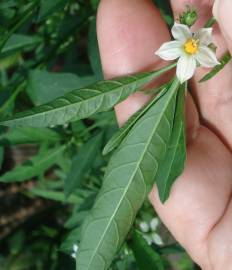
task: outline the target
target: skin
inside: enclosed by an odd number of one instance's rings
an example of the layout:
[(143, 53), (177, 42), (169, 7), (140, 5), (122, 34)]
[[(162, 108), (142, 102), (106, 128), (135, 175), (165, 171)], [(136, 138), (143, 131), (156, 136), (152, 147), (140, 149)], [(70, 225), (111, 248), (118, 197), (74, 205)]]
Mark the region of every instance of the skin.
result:
[[(152, 191), (150, 195), (151, 202), (161, 219), (174, 236), (187, 251), (194, 261), (204, 270), (232, 270), (232, 195), (232, 100), (232, 61), (222, 72), (209, 81), (201, 84), (197, 82), (208, 70), (199, 68), (191, 82), (191, 92), (186, 99), (186, 112), (187, 160), (185, 170), (175, 183), (168, 201), (163, 205), (159, 200), (156, 186)], [(170, 39), (170, 34), (155, 5), (149, 0), (101, 0), (98, 13), (97, 28), (101, 57), (105, 78), (113, 77), (146, 70), (152, 70), (168, 64), (153, 54), (162, 44)], [(218, 48), (217, 52), (218, 58), (229, 48), (232, 54), (232, 37), (227, 29), (232, 29), (232, 19), (230, 13), (232, 9), (232, 0), (220, 0), (216, 11), (214, 10), (219, 22), (219, 26), (214, 27), (214, 40)], [(181, 13), (186, 4), (190, 4), (198, 9), (200, 18), (194, 29), (201, 27), (212, 15), (213, 0), (171, 0), (174, 15)], [(140, 93), (136, 93), (120, 104), (115, 108), (119, 125), (121, 125), (148, 100), (150, 96)], [(166, 76), (153, 83), (158, 85), (170, 75)]]

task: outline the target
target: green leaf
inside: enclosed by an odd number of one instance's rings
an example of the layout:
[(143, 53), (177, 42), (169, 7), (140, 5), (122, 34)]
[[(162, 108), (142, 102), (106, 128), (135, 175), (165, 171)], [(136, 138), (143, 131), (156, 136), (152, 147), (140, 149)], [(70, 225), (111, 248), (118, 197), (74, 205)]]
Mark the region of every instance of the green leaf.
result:
[(151, 189), (158, 169), (165, 156), (167, 147), (171, 134), (175, 109), (177, 90), (180, 82), (176, 79), (170, 88), (137, 122), (122, 142), (111, 159), (107, 169), (102, 188), (96, 200), (93, 208), (83, 227), (82, 239), (76, 262), (78, 270), (101, 270), (108, 269), (112, 261), (114, 256), (120, 247), (133, 223), (135, 217)]
[(76, 245), (78, 240), (79, 240), (80, 236), (80, 228), (78, 228), (80, 227), (76, 228), (70, 231), (70, 232), (67, 236), (65, 240), (63, 242), (60, 248), (61, 250), (70, 254), (73, 250), (73, 246)]
[(55, 0), (49, 1), (45, 0), (41, 0), (41, 3), (40, 8), (38, 21), (40, 22), (47, 18), (49, 16), (53, 13), (60, 10), (61, 9), (66, 5), (68, 1), (66, 0)]
[(97, 10), (98, 6), (100, 2), (100, 0), (92, 0), (90, 1), (92, 6), (94, 10)]
[(200, 82), (204, 82), (211, 79), (212, 78), (216, 75), (229, 63), (232, 58), (229, 52), (226, 52), (220, 61), (221, 64), (220, 64), (216, 66), (199, 81)]
[(177, 243), (172, 243), (174, 244), (170, 244), (165, 246), (156, 246), (156, 247), (159, 251), (162, 254), (166, 255), (180, 253), (184, 253), (185, 251), (183, 247), (182, 247)]
[(34, 177), (39, 175), (53, 165), (57, 160), (66, 147), (67, 146), (59, 146), (59, 147), (40, 153), (29, 160), (25, 162), (21, 165), (16, 166), (13, 170), (6, 173), (0, 177), (0, 182), (8, 183), (17, 182), (21, 182), (26, 180), (30, 180)]
[(91, 22), (89, 27), (88, 42), (88, 54), (91, 65), (92, 68), (94, 73), (99, 80), (101, 80), (103, 79), (103, 75), (100, 57), (99, 48), (96, 30), (96, 18), (94, 18)]
[(32, 188), (34, 189), (30, 189), (30, 193), (31, 193), (34, 195), (41, 197), (45, 199), (47, 199), (63, 203), (78, 204), (80, 204), (83, 200), (84, 199), (73, 194), (67, 199), (65, 197), (64, 193), (59, 191), (51, 191), (39, 188)]
[(3, 147), (0, 147), (0, 170), (1, 170), (4, 156), (4, 151)]
[(77, 154), (74, 158), (72, 162), (71, 168), (65, 180), (64, 184), (65, 195), (68, 196), (74, 191), (81, 186), (83, 179), (83, 178), (88, 171), (92, 166), (96, 157), (97, 154), (100, 150), (102, 139), (102, 133), (101, 133), (94, 137), (81, 147), (81, 148)]
[(129, 244), (132, 250), (136, 260), (138, 266), (140, 270), (164, 270), (164, 266), (162, 260), (162, 258), (159, 253), (156, 252), (147, 242), (139, 231), (134, 231), (132, 237), (131, 241), (129, 241)]
[(95, 77), (79, 77), (74, 74), (68, 73), (55, 73), (49, 72), (45, 70), (34, 70), (29, 73), (29, 79), (27, 88), (27, 92), (33, 103), (38, 106), (39, 105), (44, 104), (64, 95), (70, 92), (86, 85), (86, 83), (91, 83), (95, 81)]
[(179, 90), (178, 95), (176, 109), (172, 134), (170, 140), (166, 154), (165, 161), (161, 165), (158, 171), (156, 178), (156, 183), (158, 188), (160, 200), (164, 203), (168, 199), (171, 188), (173, 184), (176, 179), (183, 171), (185, 163), (186, 157), (186, 147), (185, 136), (184, 113), (184, 102), (185, 90), (183, 86)]
[(8, 54), (13, 52), (20, 51), (26, 47), (32, 46), (36, 45), (41, 42), (41, 38), (40, 38), (37, 36), (28, 36), (20, 34), (13, 34), (8, 40), (5, 44), (2, 50), (2, 54)]
[(38, 143), (47, 142), (45, 143), (52, 142), (57, 142), (61, 140), (62, 136), (58, 133), (50, 129), (46, 128), (38, 128), (24, 127), (21, 127), (17, 128), (12, 128), (7, 132), (1, 135), (0, 136), (0, 145), (12, 145), (23, 144)]
[(171, 65), (154, 72), (148, 72), (106, 81), (101, 81), (87, 87), (73, 91), (64, 96), (44, 105), (39, 106), (25, 112), (18, 113), (12, 117), (3, 120), (0, 124), (11, 126), (27, 126), (42, 127), (54, 125), (64, 124), (70, 121), (86, 118), (98, 112), (110, 110), (115, 105), (128, 97), (129, 95), (138, 90), (145, 84), (149, 82), (163, 73), (173, 68), (176, 64), (175, 63)]
[(37, 7), (40, 1), (36, 0), (32, 2), (26, 10), (24, 10), (23, 14), (22, 14), (17, 22), (14, 22), (14, 24), (12, 28), (8, 30), (3, 29), (0, 29), (1, 38), (0, 41), (0, 52), (2, 52), (2, 50), (6, 43), (13, 34), (15, 32), (26, 23), (28, 19), (32, 16)]
[[(163, 87), (162, 90), (159, 96), (151, 101), (137, 112), (125, 123), (123, 127), (118, 130), (108, 142), (104, 148), (103, 151), (103, 155), (105, 155), (109, 153), (118, 147), (118, 146), (126, 136), (131, 129), (140, 118), (157, 102), (158, 98), (162, 96), (168, 88), (171, 85), (167, 85), (164, 89)], [(151, 92), (153, 91), (151, 88)]]
[(64, 227), (68, 229), (72, 229), (73, 228), (81, 225), (86, 218), (89, 213), (89, 210), (84, 210), (86, 211), (77, 211), (77, 213), (75, 213), (68, 219), (64, 225)]

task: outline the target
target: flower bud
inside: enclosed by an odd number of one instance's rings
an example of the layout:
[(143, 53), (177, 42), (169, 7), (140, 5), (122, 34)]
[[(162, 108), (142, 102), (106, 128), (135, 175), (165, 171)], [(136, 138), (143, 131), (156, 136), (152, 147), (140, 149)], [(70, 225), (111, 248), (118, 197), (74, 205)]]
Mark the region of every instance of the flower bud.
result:
[(181, 24), (184, 24), (190, 27), (195, 24), (196, 20), (197, 22), (198, 16), (197, 11), (195, 9), (191, 9), (188, 5), (187, 9), (188, 10), (184, 12), (179, 16), (179, 20)]

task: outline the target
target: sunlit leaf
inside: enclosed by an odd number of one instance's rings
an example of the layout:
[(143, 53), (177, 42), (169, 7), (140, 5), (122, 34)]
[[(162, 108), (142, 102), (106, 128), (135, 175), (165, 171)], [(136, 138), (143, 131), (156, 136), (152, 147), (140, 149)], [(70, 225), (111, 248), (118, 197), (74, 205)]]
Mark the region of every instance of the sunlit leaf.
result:
[(176, 100), (177, 91), (179, 84), (178, 80), (175, 80), (170, 88), (137, 122), (124, 139), (112, 157), (108, 166), (102, 188), (96, 200), (90, 215), (83, 226), (82, 239), (76, 262), (78, 270), (101, 270), (108, 269), (112, 261), (114, 256), (123, 242), (131, 226), (138, 211), (142, 205), (153, 185), (156, 173), (165, 156), (172, 129)]

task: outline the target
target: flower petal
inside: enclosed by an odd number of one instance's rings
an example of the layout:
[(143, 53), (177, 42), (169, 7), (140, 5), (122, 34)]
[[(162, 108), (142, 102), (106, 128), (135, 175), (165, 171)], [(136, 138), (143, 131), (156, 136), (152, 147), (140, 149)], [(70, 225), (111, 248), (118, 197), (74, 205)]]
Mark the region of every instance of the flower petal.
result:
[(205, 46), (199, 46), (199, 50), (198, 52), (195, 56), (196, 60), (198, 61), (201, 66), (206, 67), (208, 68), (213, 67), (221, 63), (217, 60), (216, 55), (212, 50)]
[(181, 83), (183, 83), (189, 79), (193, 76), (196, 69), (196, 61), (194, 57), (189, 55), (185, 54), (178, 60), (177, 66), (177, 70), (176, 72), (177, 76)]
[(212, 39), (212, 33), (213, 29), (211, 28), (203, 28), (201, 29), (194, 34), (194, 39), (199, 39), (200, 43), (200, 45), (204, 45), (207, 46), (213, 42)]
[(163, 44), (155, 53), (157, 55), (163, 59), (166, 60), (172, 60), (176, 59), (182, 55), (183, 53), (182, 47), (182, 43), (178, 41), (171, 41)]
[(171, 30), (173, 37), (177, 40), (183, 42), (187, 41), (187, 40), (192, 38), (192, 34), (188, 26), (187, 26), (183, 24), (175, 23)]

